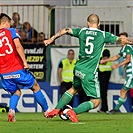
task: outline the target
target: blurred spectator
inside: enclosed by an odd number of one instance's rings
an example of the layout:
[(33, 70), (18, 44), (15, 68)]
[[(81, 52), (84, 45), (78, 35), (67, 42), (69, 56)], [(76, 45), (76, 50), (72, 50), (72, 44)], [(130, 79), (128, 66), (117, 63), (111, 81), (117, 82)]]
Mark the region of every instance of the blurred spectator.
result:
[(20, 31), (20, 40), (23, 44), (23, 42), (27, 42), (27, 37), (26, 32), (22, 31), (21, 33)]
[(45, 35), (45, 33), (41, 32), (38, 34), (38, 41), (39, 43), (43, 43), (44, 40), (46, 40)]
[(12, 16), (13, 22), (12, 26), (10, 27), (15, 28), (17, 29), (19, 33), (21, 33), (23, 29), (23, 25), (18, 21), (20, 21), (20, 17), (19, 13), (15, 12), (14, 12)]
[(33, 42), (31, 43), (37, 42), (38, 32), (32, 27), (31, 26), (29, 22), (24, 22), (23, 25), (24, 31), (28, 32), (27, 33), (27, 41), (29, 42)]

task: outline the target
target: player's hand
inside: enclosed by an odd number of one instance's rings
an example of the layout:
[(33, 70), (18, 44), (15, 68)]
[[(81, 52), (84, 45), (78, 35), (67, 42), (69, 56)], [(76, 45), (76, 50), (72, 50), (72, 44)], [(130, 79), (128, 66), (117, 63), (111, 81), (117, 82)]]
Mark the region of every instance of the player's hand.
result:
[(48, 40), (44, 40), (45, 47), (46, 46), (47, 46), (53, 42), (55, 40), (49, 39)]
[(27, 62), (23, 62), (25, 63), (23, 64), (25, 69), (29, 69), (29, 64), (28, 66)]
[(115, 64), (110, 67), (113, 69), (115, 69), (119, 67), (117, 66), (119, 65)]
[(100, 60), (100, 64), (106, 64), (108, 62), (105, 60)]

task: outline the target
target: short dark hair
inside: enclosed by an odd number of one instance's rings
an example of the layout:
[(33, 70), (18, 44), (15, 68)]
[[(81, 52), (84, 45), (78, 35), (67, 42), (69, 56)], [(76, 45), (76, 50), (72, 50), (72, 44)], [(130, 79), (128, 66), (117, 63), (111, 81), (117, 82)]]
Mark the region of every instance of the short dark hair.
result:
[(107, 56), (109, 59), (110, 55), (110, 51), (107, 49), (105, 49), (102, 54), (102, 58), (103, 57)]
[(68, 54), (71, 50), (74, 54), (74, 50), (72, 49), (69, 49), (68, 52)]
[(17, 15), (18, 15), (18, 20), (20, 20), (20, 16), (19, 13), (15, 12), (14, 12), (12, 16), (12, 20), (14, 16)]
[(120, 36), (123, 35), (127, 37), (128, 37), (128, 33), (126, 32), (122, 32), (118, 35)]

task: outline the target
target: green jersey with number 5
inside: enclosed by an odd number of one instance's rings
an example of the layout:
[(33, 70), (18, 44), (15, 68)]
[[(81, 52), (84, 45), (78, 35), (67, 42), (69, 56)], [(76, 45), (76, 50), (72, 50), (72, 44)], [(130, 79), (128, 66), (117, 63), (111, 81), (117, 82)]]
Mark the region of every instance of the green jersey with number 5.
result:
[(73, 34), (71, 34), (75, 37), (79, 38), (80, 49), (79, 50), (79, 60), (76, 65), (76, 69), (89, 72), (94, 73), (98, 70), (97, 69), (101, 55), (102, 52), (104, 48), (105, 43), (112, 43), (112, 44), (117, 41), (116, 40), (117, 36), (115, 36), (112, 34), (108, 32), (102, 31), (98, 29), (94, 28), (72, 28)]

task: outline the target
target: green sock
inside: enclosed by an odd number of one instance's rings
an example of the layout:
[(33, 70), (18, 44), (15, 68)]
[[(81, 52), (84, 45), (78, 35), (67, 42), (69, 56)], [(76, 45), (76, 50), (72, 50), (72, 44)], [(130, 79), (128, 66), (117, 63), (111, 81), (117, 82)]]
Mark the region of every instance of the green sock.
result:
[(73, 96), (74, 95), (70, 94), (67, 90), (62, 96), (57, 105), (55, 108), (61, 109), (62, 108), (68, 103), (70, 102)]
[(115, 107), (114, 109), (118, 111), (121, 106), (122, 104), (123, 106), (123, 104), (126, 100), (126, 99), (119, 97), (118, 102), (118, 103)]
[(76, 114), (81, 114), (79, 113), (85, 112), (94, 108), (94, 103), (90, 101), (86, 101), (88, 102), (84, 102), (78, 106), (79, 107), (73, 108), (73, 109)]

